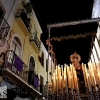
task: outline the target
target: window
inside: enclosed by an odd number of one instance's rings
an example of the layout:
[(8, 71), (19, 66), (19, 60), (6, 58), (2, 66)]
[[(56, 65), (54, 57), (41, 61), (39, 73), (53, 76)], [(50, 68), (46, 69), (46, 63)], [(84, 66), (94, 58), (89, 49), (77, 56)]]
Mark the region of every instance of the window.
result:
[(5, 14), (6, 12), (1, 2), (0, 3), (0, 23), (2, 19), (2, 18)]
[[(0, 25), (3, 25), (3, 28), (5, 26), (2, 24), (4, 24), (3, 18), (6, 12), (1, 2), (0, 3)], [(2, 31), (0, 33), (0, 38), (1, 40), (4, 30), (4, 29), (2, 29)]]
[(33, 57), (32, 56), (30, 57), (29, 66), (28, 79), (28, 83), (33, 85), (33, 81), (32, 80), (35, 68), (35, 62)]
[[(11, 46), (9, 50), (9, 52), (8, 52), (9, 54), (8, 54), (8, 61), (10, 64), (11, 65), (11, 68), (15, 73), (17, 72), (19, 73), (18, 71), (22, 71), (22, 67), (24, 63), (23, 63), (23, 61), (20, 59), (21, 58), (21, 52), (22, 52), (21, 43), (20, 40), (17, 37), (14, 37), (14, 39), (12, 40)], [(17, 62), (19, 62), (18, 64)], [(14, 65), (12, 66), (12, 64)], [(22, 63), (23, 63), (23, 64)], [(20, 64), (20, 65), (19, 65)], [(20, 67), (19, 66), (20, 66)]]
[(0, 6), (0, 25), (2, 21), (2, 17), (3, 18), (2, 16), (4, 15), (4, 12), (2, 8)]
[(38, 59), (41, 64), (41, 58), (38, 54)]
[(18, 57), (21, 58), (21, 50), (22, 52), (20, 40), (16, 37), (15, 36), (12, 42), (10, 50), (13, 50)]
[(40, 92), (43, 93), (43, 83), (44, 79), (40, 74)]
[(35, 67), (35, 62), (33, 57), (31, 55), (29, 65), (29, 71), (33, 71), (34, 73)]
[[(20, 40), (17, 37), (14, 37), (13, 41), (12, 41), (11, 47), (10, 47), (10, 50), (12, 50), (12, 51), (9, 51), (8, 60), (9, 63), (13, 63), (13, 56), (14, 56), (14, 53), (20, 58), (21, 58), (21, 51), (23, 50), (21, 49), (21, 43), (20, 43)], [(12, 51), (14, 51), (12, 52)], [(15, 52), (13, 53), (13, 52)]]
[(42, 51), (41, 58), (41, 64), (44, 68), (44, 53)]

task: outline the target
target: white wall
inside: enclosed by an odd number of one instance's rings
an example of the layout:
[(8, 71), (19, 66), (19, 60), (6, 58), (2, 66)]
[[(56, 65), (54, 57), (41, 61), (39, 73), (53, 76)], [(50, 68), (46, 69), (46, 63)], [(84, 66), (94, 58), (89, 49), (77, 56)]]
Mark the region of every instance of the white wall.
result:
[(15, 0), (1, 0), (2, 3), (6, 11), (5, 19), (7, 19), (9, 16), (10, 12), (13, 7), (14, 3)]
[[(47, 60), (48, 58), (48, 52), (45, 47), (43, 43), (41, 43), (41, 51), (43, 51), (45, 55), (45, 59), (44, 63), (46, 64), (46, 58)], [(49, 55), (49, 61), (48, 74), (48, 81), (51, 81), (51, 75), (50, 77), (49, 72), (51, 72), (51, 57)], [(45, 64), (45, 72), (46, 70), (46, 66)], [(53, 61), (52, 64), (53, 66)], [(46, 80), (47, 80), (47, 79), (46, 78)]]
[(16, 9), (14, 9), (15, 7), (15, 1), (18, 1), (16, 0), (1, 0), (2, 4), (4, 7), (6, 11), (6, 13), (4, 17), (7, 21), (11, 28), (14, 18), (15, 18), (15, 17), (14, 13), (12, 11)]
[(100, 0), (94, 0), (93, 8), (92, 13), (92, 18), (96, 18), (100, 17)]

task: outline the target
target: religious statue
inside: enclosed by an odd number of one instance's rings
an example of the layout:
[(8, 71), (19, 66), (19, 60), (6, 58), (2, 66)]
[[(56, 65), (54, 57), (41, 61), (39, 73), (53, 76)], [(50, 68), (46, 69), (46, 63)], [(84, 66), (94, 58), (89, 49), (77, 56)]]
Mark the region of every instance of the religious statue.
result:
[(73, 65), (76, 69), (80, 69), (81, 67), (80, 63), (81, 59), (80, 55), (75, 52), (70, 56), (70, 59)]
[(77, 73), (78, 80), (80, 92), (84, 92), (83, 93), (85, 92), (84, 86), (85, 87), (83, 75), (82, 68), (80, 63), (81, 59), (80, 55), (75, 52), (71, 55), (70, 56), (70, 60), (75, 68)]

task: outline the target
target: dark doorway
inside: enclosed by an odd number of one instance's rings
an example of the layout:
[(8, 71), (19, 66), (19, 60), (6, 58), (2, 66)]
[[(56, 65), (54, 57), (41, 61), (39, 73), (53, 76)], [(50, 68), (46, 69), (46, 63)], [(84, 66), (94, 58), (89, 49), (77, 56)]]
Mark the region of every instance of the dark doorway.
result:
[(43, 95), (43, 82), (44, 80), (42, 76), (40, 74), (40, 91)]
[(32, 78), (34, 73), (35, 67), (35, 62), (33, 57), (31, 56), (30, 58), (29, 65), (28, 78), (28, 83), (31, 84), (32, 84), (32, 80), (33, 82)]

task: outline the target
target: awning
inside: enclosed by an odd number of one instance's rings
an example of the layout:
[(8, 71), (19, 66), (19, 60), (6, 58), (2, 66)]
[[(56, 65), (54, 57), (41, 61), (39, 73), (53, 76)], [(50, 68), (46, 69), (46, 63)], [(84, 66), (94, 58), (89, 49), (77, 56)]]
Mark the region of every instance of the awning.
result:
[(20, 86), (21, 87), (26, 89), (32, 93), (35, 97), (39, 97), (42, 96), (42, 93), (41, 93), (36, 89), (32, 86), (30, 85), (25, 81), (17, 75), (14, 73), (8, 68), (4, 68), (2, 71), (3, 76), (7, 77), (9, 79), (15, 83), (15, 84)]

